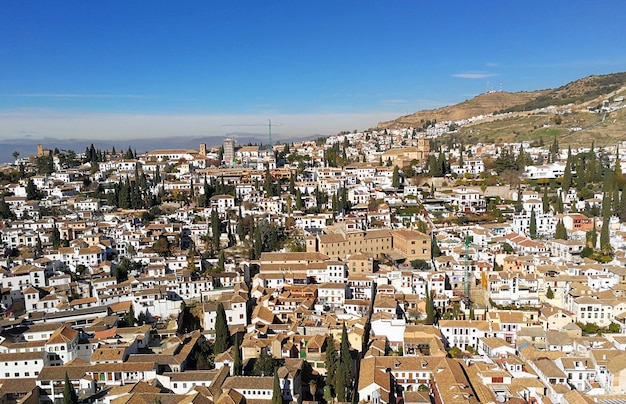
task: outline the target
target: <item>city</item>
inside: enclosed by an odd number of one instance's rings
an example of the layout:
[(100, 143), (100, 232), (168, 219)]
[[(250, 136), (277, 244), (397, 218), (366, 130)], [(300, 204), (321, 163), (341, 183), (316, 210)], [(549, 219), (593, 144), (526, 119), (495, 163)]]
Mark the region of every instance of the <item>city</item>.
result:
[(542, 145), (526, 142), (498, 145), (451, 143), (456, 124), (441, 121), (423, 128), (345, 132), (313, 141), (268, 145), (240, 145), (230, 137), (217, 147), (200, 144), (198, 150), (153, 150), (145, 153), (87, 148), (84, 153), (39, 145), (33, 156), (19, 157), (1, 170), (2, 310), (0, 368), (5, 369), (1, 391), (6, 399), (57, 402), (65, 396), (68, 379), (81, 402), (110, 403), (146, 395), (151, 399), (200, 402), (266, 400), (282, 397), (282, 402), (331, 401), (372, 403), (489, 402), (583, 402), (624, 395), (626, 307), (622, 292), (626, 271), (622, 161), (626, 161), (626, 147), (561, 148), (556, 138)]

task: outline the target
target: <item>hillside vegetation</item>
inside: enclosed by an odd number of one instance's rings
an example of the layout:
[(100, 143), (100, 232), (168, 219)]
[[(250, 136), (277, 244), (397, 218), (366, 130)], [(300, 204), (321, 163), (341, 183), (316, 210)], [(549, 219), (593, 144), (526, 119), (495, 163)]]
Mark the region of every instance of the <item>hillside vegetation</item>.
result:
[[(548, 141), (557, 135), (562, 145), (589, 145), (593, 139), (597, 145), (613, 144), (624, 139), (626, 132), (626, 109), (619, 109), (606, 112), (589, 113), (588, 108), (600, 108), (605, 100), (613, 101), (620, 96), (626, 96), (626, 72), (613, 74), (587, 77), (567, 84), (556, 89), (514, 93), (498, 92), (482, 94), (472, 99), (453, 106), (449, 106), (434, 110), (427, 110), (404, 116), (392, 121), (379, 123), (379, 128), (393, 128), (422, 127), (425, 121), (458, 120), (498, 112), (502, 114), (471, 124), (462, 126), (455, 135), (463, 142), (472, 143), (496, 143), (528, 140), (533, 141)], [(559, 107), (558, 119), (553, 110), (545, 111), (548, 106)], [(626, 102), (607, 104), (622, 107)]]

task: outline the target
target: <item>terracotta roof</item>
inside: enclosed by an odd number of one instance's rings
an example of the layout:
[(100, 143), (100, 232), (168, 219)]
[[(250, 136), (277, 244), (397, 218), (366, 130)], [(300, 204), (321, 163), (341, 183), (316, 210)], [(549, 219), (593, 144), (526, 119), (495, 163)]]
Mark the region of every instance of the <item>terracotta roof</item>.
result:
[(70, 327), (66, 324), (56, 330), (47, 341), (47, 344), (55, 344), (68, 343), (74, 340), (78, 336), (78, 332)]

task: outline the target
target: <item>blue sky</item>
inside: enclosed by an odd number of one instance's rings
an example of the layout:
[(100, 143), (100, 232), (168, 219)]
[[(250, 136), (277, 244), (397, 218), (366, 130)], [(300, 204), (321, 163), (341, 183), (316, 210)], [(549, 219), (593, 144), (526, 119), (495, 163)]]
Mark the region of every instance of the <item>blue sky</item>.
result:
[(420, 110), (461, 102), (491, 88), (518, 91), (556, 87), (587, 75), (626, 71), (626, 23), (626, 2), (620, 1), (442, 1), (393, 0), (385, 1), (151, 1), (43, 1), (5, 0), (0, 15), (0, 140), (21, 137), (49, 137), (114, 138), (203, 135), (218, 136), (237, 129), (223, 124), (266, 122), (268, 118), (283, 125), (276, 132), (283, 136), (336, 133), (341, 130), (364, 129), (375, 126), (377, 122)]

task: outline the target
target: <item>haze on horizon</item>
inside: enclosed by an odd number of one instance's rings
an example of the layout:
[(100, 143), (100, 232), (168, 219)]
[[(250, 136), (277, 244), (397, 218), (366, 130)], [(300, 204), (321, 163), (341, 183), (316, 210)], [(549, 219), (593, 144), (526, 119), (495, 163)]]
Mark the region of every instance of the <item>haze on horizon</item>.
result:
[(10, 0), (4, 3), (0, 23), (3, 62), (0, 70), (0, 140), (68, 138), (117, 140), (185, 136), (220, 136), (233, 131), (267, 133), (262, 126), (269, 119), (282, 126), (275, 129), (276, 139), (371, 128), (381, 121), (418, 111), (457, 103), (491, 89), (526, 91), (555, 87), (591, 74), (604, 74), (626, 70), (626, 54), (622, 43), (626, 30), (621, 17), (626, 13), (626, 2), (611, 0), (597, 5), (581, 1), (559, 2), (464, 2), (367, 1), (269, 2), (172, 2), (70, 1), (55, 3)]

